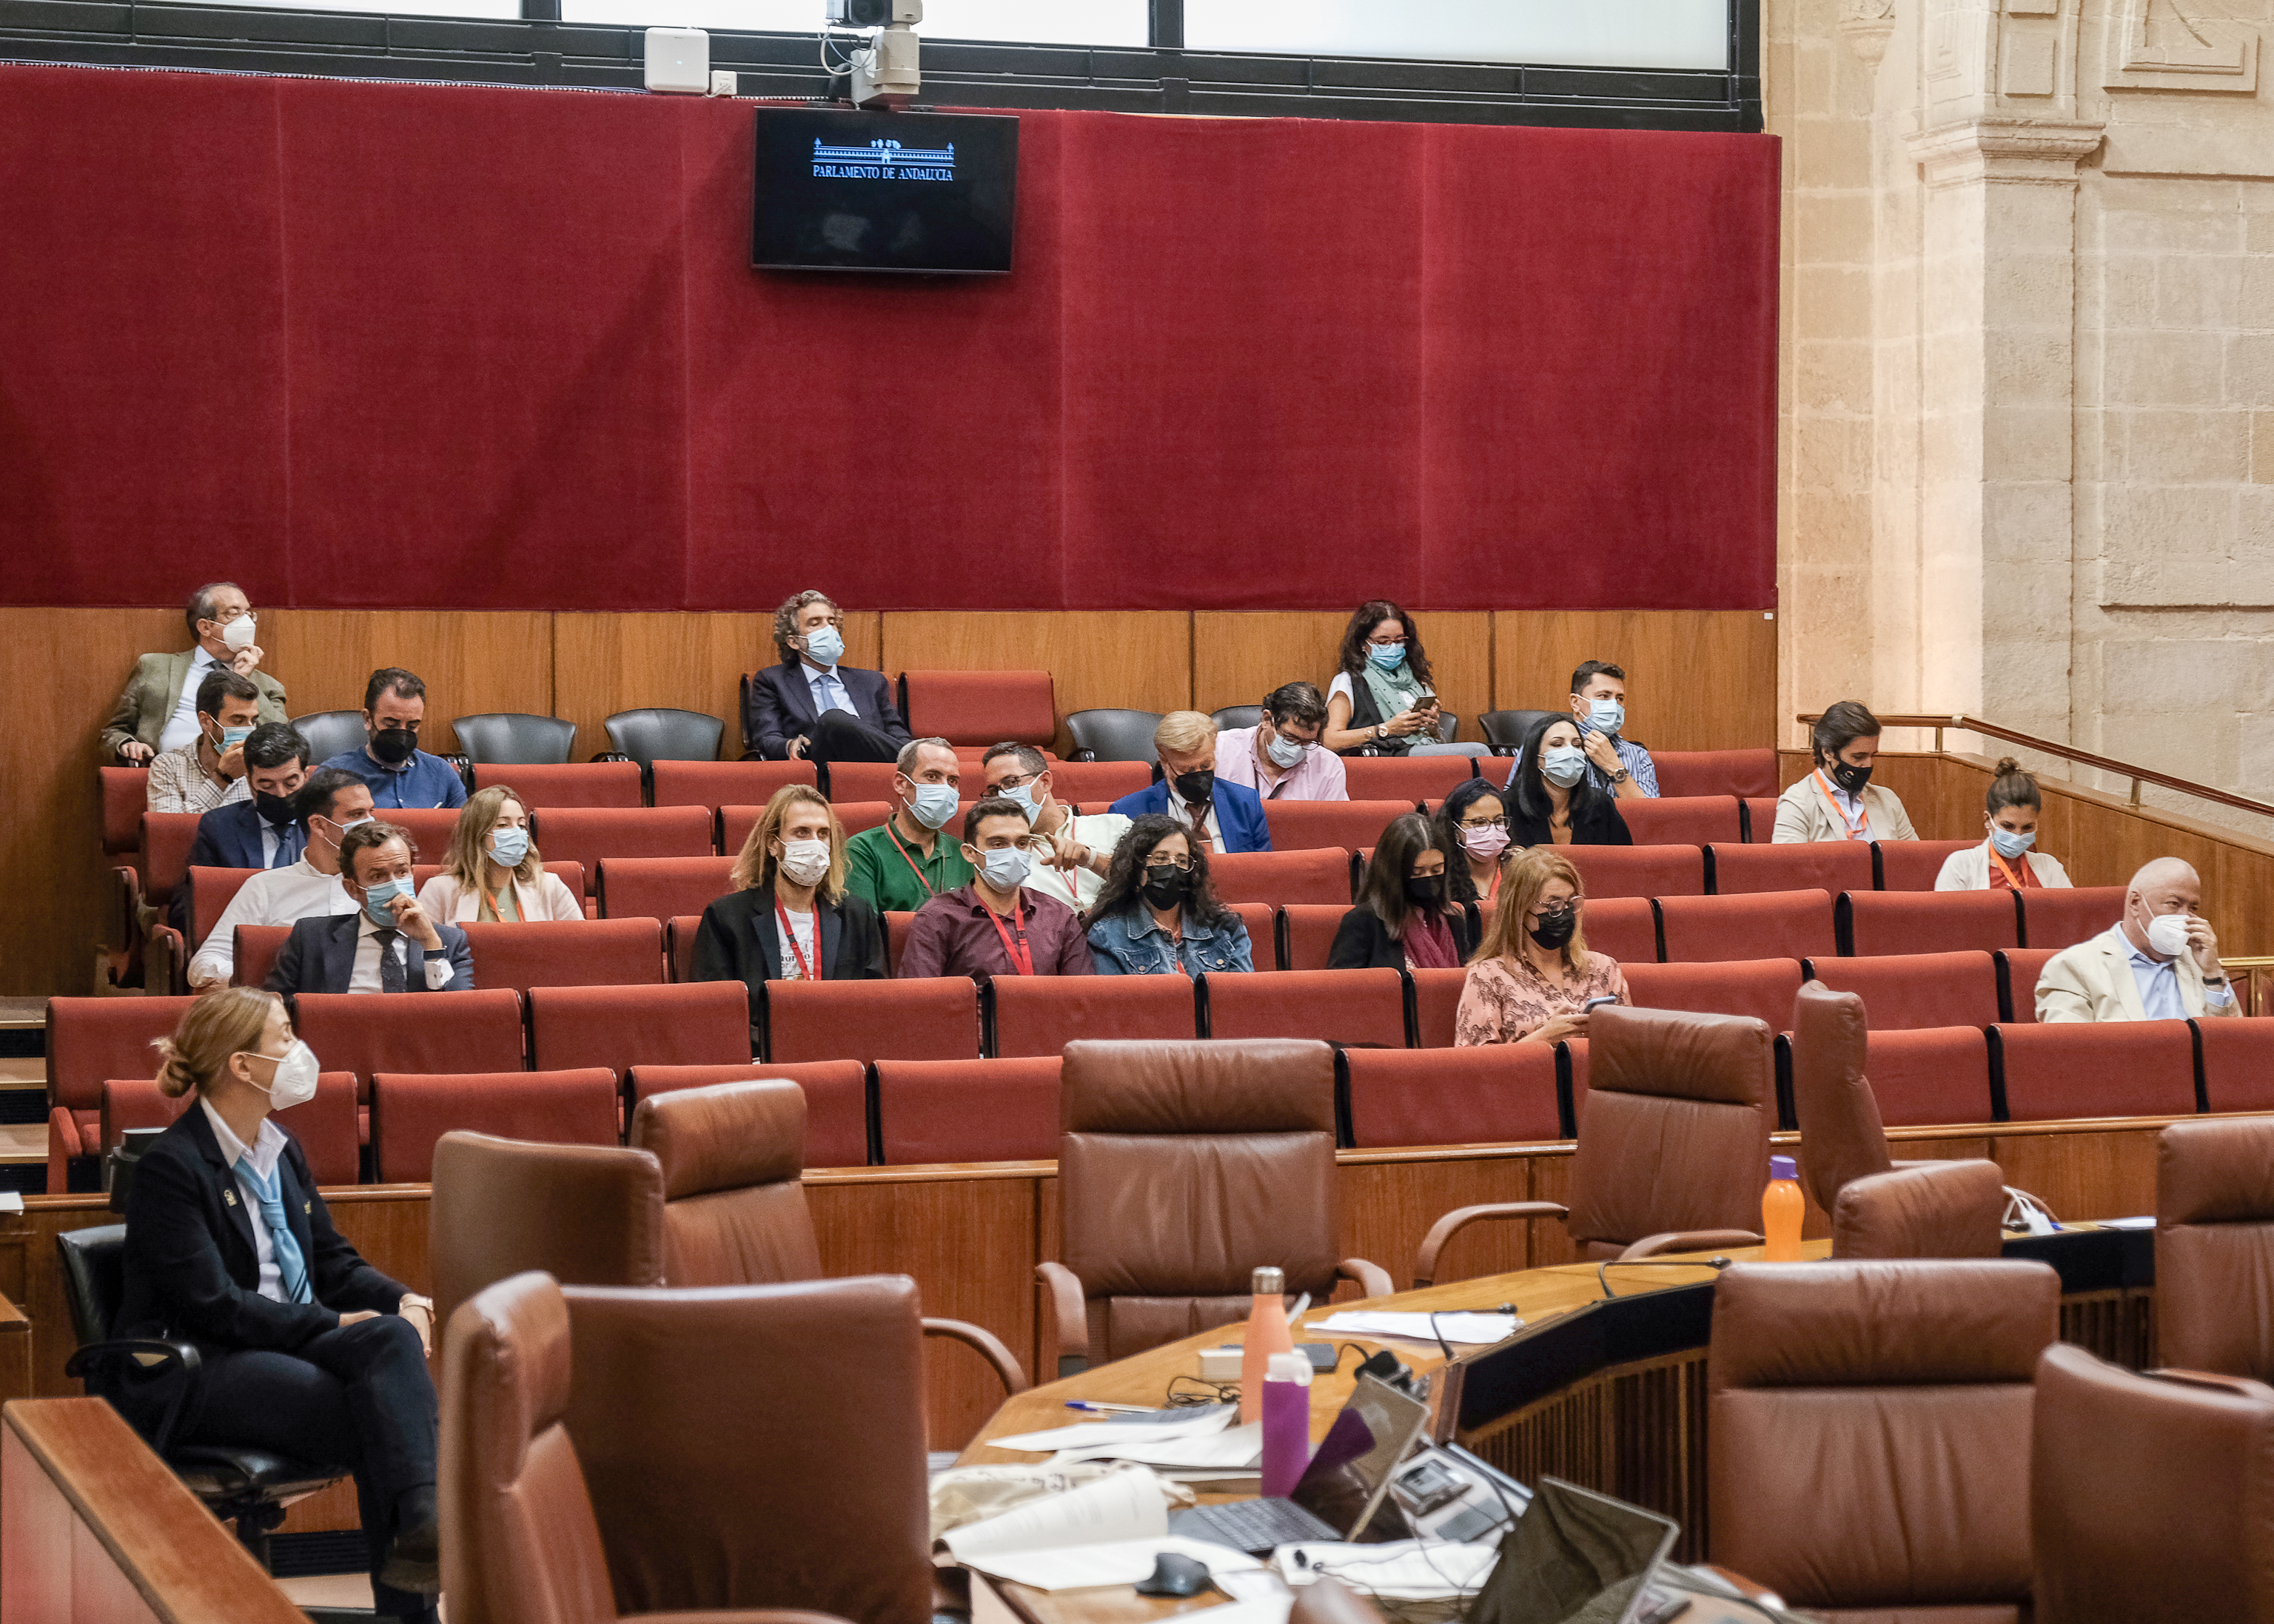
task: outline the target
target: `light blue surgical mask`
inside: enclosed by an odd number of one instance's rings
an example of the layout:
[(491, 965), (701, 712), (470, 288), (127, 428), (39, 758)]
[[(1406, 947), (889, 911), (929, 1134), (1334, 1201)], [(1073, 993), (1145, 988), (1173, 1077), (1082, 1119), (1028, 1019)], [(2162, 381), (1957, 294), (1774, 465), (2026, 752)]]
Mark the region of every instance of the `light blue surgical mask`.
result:
[(983, 853), (983, 870), (988, 883), (998, 891), (1007, 891), (1022, 886), (1032, 871), (1033, 858), (1022, 846), (990, 849)]
[(1040, 808), (1035, 798), (1033, 784), (1029, 783), (999, 792), (999, 798), (1007, 800), (1019, 806), (1030, 824), (1038, 818)]
[(810, 658), (825, 666), (833, 668), (843, 657), (845, 647), (841, 635), (835, 628), (825, 625), (805, 636), (805, 651)]
[(1620, 734), (1623, 730), (1625, 714), (1622, 702), (1612, 699), (1594, 699), (1590, 702), (1590, 716), (1580, 723), (1583, 727), (1614, 736)]
[(911, 814), (925, 829), (937, 830), (945, 824), (956, 813), (959, 804), (958, 789), (953, 786), (936, 784), (922, 784), (915, 786), (914, 797), (908, 804)]
[(509, 827), (493, 831), (489, 841), (491, 857), (499, 866), (508, 868), (516, 868), (525, 858), (529, 849), (529, 834), (525, 827)]
[(1990, 831), (1990, 840), (1999, 855), (2009, 861), (2020, 858), (2035, 845), (2036, 832), (2019, 833), (1994, 825)]
[(1403, 644), (1390, 645), (1370, 644), (1367, 658), (1374, 666), (1385, 672), (1397, 670), (1405, 663), (1406, 649)]
[(1585, 770), (1585, 751), (1575, 746), (1559, 746), (1547, 748), (1542, 754), (1541, 769), (1544, 778), (1557, 786), (1569, 788), (1579, 780)]
[(1302, 743), (1286, 740), (1266, 729), (1265, 749), (1272, 762), (1282, 770), (1291, 770), (1303, 760), (1308, 747)]
[(249, 726), (226, 727), (222, 729), (222, 748), (224, 752), (239, 747), (254, 729)]
[(411, 886), (401, 880), (391, 879), (379, 882), (367, 888), (364, 906), (365, 913), (376, 925), (385, 928), (394, 928), (395, 924), (394, 914), (388, 905), (395, 898), (411, 895)]

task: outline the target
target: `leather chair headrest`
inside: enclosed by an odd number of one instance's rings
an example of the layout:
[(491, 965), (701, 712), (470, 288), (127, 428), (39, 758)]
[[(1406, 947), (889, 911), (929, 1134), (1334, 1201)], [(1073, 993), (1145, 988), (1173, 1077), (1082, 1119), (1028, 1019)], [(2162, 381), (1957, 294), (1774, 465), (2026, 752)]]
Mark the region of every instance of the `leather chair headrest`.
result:
[(2262, 1117), (2176, 1123), (2163, 1130), (2158, 1138), (2157, 1216), (2159, 1226), (2195, 1223), (2274, 1222), (2274, 1119)]
[(1804, 1042), (1822, 1046), (1839, 1053), (1862, 1055), (1869, 1022), (1862, 996), (1853, 992), (1834, 992), (1815, 979), (1804, 983), (1796, 996), (1792, 1026), (1796, 1049)]
[(1796, 1264), (1736, 1263), (1723, 1272), (1715, 1290), (1709, 1372), (1711, 1387), (1901, 1386), (2029, 1382), (2041, 1351), (2058, 1338), (2059, 1278), (2048, 1264), (2027, 1260), (1972, 1259), (1930, 1261), (1841, 1261)]
[(714, 1190), (796, 1181), (802, 1177), (807, 1109), (803, 1089), (787, 1080), (751, 1080), (664, 1093), (644, 1099), (634, 1114), (629, 1143), (653, 1154), (661, 1164), (665, 1200), (675, 1200)]
[(1065, 1045), (1061, 1091), (1062, 1127), (1064, 1132), (1171, 1135), (1335, 1131), (1332, 1048), (1322, 1041), (1271, 1039), (1169, 1041), (1078, 1041)]
[[(560, 1287), (552, 1275), (532, 1270), (495, 1282), (459, 1305), (447, 1327), (445, 1392), (465, 1394), (486, 1425), (484, 1436), (465, 1440), (475, 1456), (471, 1468), (489, 1487), (503, 1489), (518, 1480), (531, 1439), (566, 1415), (571, 1390), (570, 1325), (568, 1306)], [(445, 1426), (444, 1437), (455, 1437), (455, 1429)]]
[(1627, 1093), (1746, 1105), (1767, 1104), (1773, 1092), (1773, 1035), (1766, 1023), (1756, 1018), (1609, 1005), (1595, 1011), (1588, 1022), (1590, 1091)]

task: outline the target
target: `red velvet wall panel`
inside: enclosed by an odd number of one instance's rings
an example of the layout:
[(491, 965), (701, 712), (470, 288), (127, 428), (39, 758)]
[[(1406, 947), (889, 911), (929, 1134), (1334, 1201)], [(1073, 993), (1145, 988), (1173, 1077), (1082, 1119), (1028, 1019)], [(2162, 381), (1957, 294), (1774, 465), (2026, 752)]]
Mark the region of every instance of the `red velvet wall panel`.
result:
[(269, 605), (628, 609), (767, 607), (807, 583), (869, 607), (1341, 607), (1361, 590), (1436, 607), (1772, 605), (1777, 144), (1768, 138), (1308, 121), (1177, 120), (1048, 112), (1022, 115), (1017, 267), (1011, 277), (969, 280), (760, 274), (748, 268), (752, 109), (712, 100), (0, 67), (0, 602), (160, 603), (224, 573)]

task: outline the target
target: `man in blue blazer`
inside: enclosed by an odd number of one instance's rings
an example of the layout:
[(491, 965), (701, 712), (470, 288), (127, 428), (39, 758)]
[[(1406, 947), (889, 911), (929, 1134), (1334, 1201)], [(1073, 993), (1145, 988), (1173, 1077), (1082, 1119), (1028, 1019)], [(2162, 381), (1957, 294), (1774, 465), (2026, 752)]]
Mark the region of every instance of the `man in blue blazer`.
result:
[(882, 673), (843, 667), (842, 612), (822, 593), (808, 590), (794, 596), (777, 611), (772, 635), (784, 664), (752, 673), (746, 680), (743, 731), (746, 746), (768, 759), (892, 762), (912, 737)]
[(341, 880), (358, 913), (304, 918), (295, 923), (264, 984), (267, 990), (282, 994), (409, 992), (473, 989), (474, 984), (469, 944), (463, 929), (431, 920), (414, 900), (411, 889), (412, 841), (404, 829), (378, 821), (351, 825), (340, 845)]
[(1271, 851), (1271, 838), (1261, 801), (1252, 789), (1216, 778), (1214, 770), (1216, 726), (1208, 715), (1188, 710), (1168, 713), (1156, 729), (1155, 743), (1164, 777), (1148, 787), (1113, 802), (1110, 810), (1128, 816), (1163, 813), (1178, 819), (1214, 854)]
[[(217, 808), (201, 816), (186, 866), (257, 869), (289, 868), (305, 851), (306, 835), (292, 799), (306, 778), (308, 747), (298, 733), (287, 724), (262, 723), (246, 739), (242, 748), (252, 798)], [(177, 930), (188, 929), (188, 887), (177, 886), (171, 904), (171, 921)]]

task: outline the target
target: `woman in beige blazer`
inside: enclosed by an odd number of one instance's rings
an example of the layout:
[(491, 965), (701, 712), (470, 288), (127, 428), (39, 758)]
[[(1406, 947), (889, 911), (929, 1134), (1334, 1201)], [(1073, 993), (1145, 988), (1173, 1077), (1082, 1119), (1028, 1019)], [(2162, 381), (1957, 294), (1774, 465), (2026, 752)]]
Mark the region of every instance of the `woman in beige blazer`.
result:
[(1882, 727), (1875, 717), (1859, 702), (1841, 701), (1827, 708), (1811, 733), (1814, 769), (1780, 796), (1773, 836), (1775, 844), (1838, 840), (1914, 840), (1918, 838), (1900, 800), (1891, 789), (1870, 784)]
[(2041, 794), (2036, 781), (2014, 757), (2000, 758), (1986, 795), (1987, 838), (1981, 845), (1951, 853), (1940, 870), (1934, 888), (1939, 891), (2071, 887), (2073, 883), (2056, 858), (2034, 849), (2042, 807)]
[(493, 786), (469, 797), (455, 829), (442, 869), (418, 892), (418, 904), (431, 919), (453, 922), (583, 920), (582, 904), (560, 878), (544, 870), (538, 853), (529, 837), (529, 820), (523, 805), (508, 786)]

